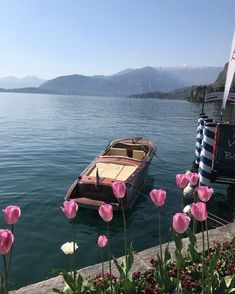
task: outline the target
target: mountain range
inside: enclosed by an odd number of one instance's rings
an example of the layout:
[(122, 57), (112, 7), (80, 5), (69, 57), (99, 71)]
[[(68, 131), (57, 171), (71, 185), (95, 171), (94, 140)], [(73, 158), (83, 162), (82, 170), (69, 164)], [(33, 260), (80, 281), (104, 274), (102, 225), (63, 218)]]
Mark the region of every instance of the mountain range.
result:
[(172, 74), (157, 70), (151, 67), (145, 67), (145, 68), (130, 70), (109, 76), (90, 76), (74, 75), (59, 77), (46, 82), (39, 87), (42, 89), (52, 91), (56, 91), (57, 93), (66, 94), (92, 95), (99, 96), (128, 96), (134, 93), (140, 93), (157, 90), (162, 91), (168, 91), (174, 88), (182, 87), (185, 84)]
[(180, 67), (156, 68), (147, 66), (139, 69), (128, 69), (113, 75), (107, 76), (87, 76), (75, 74), (74, 75), (62, 76), (48, 81), (39, 86), (40, 89), (60, 94), (74, 94), (83, 95), (106, 96), (129, 96), (133, 94), (141, 94), (141, 93), (158, 91), (162, 92), (166, 92), (181, 88), (198, 84), (202, 84), (211, 83), (215, 81), (219, 73), (222, 69), (222, 67)]
[(39, 93), (69, 94), (80, 95), (109, 96), (118, 96), (127, 97), (134, 94), (139, 94), (149, 92), (166, 92), (196, 85), (213, 83), (217, 78), (223, 67), (194, 67), (190, 66), (178, 67), (152, 67), (148, 66), (137, 69), (127, 69), (112, 75), (102, 75), (88, 76), (76, 74), (64, 76), (60, 76), (47, 81), (34, 77), (28, 77), (21, 79), (13, 77), (4, 78), (0, 79), (0, 88), (6, 88), (0, 91), (16, 92)]

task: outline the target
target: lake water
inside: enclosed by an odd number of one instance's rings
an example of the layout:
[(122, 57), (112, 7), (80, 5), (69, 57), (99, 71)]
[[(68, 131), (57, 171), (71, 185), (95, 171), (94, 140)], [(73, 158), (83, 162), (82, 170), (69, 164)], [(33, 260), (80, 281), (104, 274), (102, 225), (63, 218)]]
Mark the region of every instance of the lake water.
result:
[[(10, 274), (11, 288), (14, 289), (51, 277), (50, 271), (54, 268), (63, 268), (68, 269), (68, 260), (59, 247), (67, 241), (71, 241), (71, 226), (61, 211), (60, 207), (63, 202), (63, 198), (70, 185), (84, 168), (105, 148), (109, 141), (116, 137), (143, 136), (153, 139), (158, 145), (157, 157), (153, 158), (146, 186), (133, 209), (127, 216), (129, 240), (133, 240), (133, 247), (138, 251), (158, 244), (157, 235), (155, 209), (148, 195), (149, 191), (154, 187), (166, 189), (167, 193), (167, 200), (162, 212), (164, 220), (162, 223), (163, 241), (170, 239), (168, 233), (173, 214), (180, 209), (180, 192), (175, 186), (175, 174), (184, 172), (191, 164), (193, 160), (198, 115), (201, 111), (200, 105), (182, 101), (147, 99), (135, 99), (104, 97), (90, 97), (0, 93), (0, 210), (6, 206), (15, 204), (20, 206), (22, 210), (22, 216), (15, 228), (15, 240), (13, 262)], [(80, 209), (77, 218), (76, 232), (79, 248), (77, 252), (77, 262), (80, 268), (100, 261), (100, 253), (97, 244), (97, 236), (106, 232), (106, 225), (99, 217), (97, 211), (90, 211)], [(111, 224), (111, 245), (112, 251), (115, 256), (123, 255), (123, 231), (121, 214), (116, 214)], [(224, 187), (218, 186), (214, 206), (225, 199)], [(219, 108), (207, 104), (207, 110), (212, 116), (217, 116)], [(0, 228), (6, 228), (2, 212), (0, 218)], [(226, 115), (231, 117), (231, 111)]]

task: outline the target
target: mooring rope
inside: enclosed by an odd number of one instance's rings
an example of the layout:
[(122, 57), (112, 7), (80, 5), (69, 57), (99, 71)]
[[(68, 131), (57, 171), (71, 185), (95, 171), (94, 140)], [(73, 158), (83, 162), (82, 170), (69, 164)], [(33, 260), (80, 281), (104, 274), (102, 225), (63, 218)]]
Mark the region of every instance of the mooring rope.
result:
[[(224, 225), (232, 223), (220, 217), (215, 215), (215, 214), (208, 212), (208, 219), (209, 219), (221, 225)], [(159, 161), (162, 165), (161, 164), (161, 168), (165, 168), (163, 169), (168, 170), (166, 166), (167, 161), (163, 160), (155, 153), (154, 154), (154, 155)], [(168, 182), (165, 178), (165, 182), (169, 185), (173, 187), (166, 189), (167, 193), (171, 192), (173, 190), (177, 188), (171, 184), (173, 183), (169, 181)], [(145, 196), (146, 196), (146, 193), (142, 192), (140, 189), (129, 183), (128, 185), (129, 185), (139, 193)], [(158, 167), (159, 169), (159, 165), (152, 163), (151, 164), (152, 166), (157, 168)]]
[(217, 216), (213, 214), (208, 212), (208, 215), (211, 217), (216, 218), (221, 221), (222, 221), (227, 224), (228, 224), (232, 223), (228, 221)]
[(213, 218), (208, 215), (208, 219), (209, 219), (223, 226), (224, 225), (226, 224), (224, 223), (223, 223)]
[[(219, 217), (214, 214), (208, 212), (208, 219), (209, 219), (223, 226), (224, 225), (232, 223), (228, 221)], [(139, 189), (134, 186), (135, 185), (129, 184), (127, 185), (129, 185), (141, 194), (145, 196), (146, 196), (146, 193), (144, 193)], [(174, 188), (176, 187), (172, 187), (171, 189), (167, 189), (167, 192), (169, 192)]]

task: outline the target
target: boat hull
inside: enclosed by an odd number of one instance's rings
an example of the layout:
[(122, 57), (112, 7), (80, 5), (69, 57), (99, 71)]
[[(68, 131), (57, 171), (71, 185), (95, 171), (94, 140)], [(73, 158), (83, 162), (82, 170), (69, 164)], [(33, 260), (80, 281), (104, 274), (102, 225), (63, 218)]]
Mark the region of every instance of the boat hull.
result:
[(77, 202), (80, 207), (95, 209), (99, 208), (102, 205), (108, 203), (112, 205), (114, 210), (120, 210), (121, 206), (118, 200), (114, 195), (112, 189), (112, 183), (116, 181), (121, 181), (125, 183), (126, 187), (126, 192), (125, 196), (122, 200), (124, 209), (128, 209), (131, 208), (140, 194), (143, 187), (146, 181), (150, 163), (156, 151), (156, 144), (150, 140), (142, 138), (129, 138), (125, 139), (116, 139), (109, 144), (103, 153), (93, 160), (74, 182), (69, 189), (65, 197), (66, 200), (72, 200)]

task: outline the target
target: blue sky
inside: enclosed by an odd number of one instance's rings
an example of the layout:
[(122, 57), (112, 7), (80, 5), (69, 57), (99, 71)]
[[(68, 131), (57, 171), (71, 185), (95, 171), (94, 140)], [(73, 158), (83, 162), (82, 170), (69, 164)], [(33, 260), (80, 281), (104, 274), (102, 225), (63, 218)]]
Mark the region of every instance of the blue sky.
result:
[(98, 74), (111, 74), (129, 68), (138, 68), (146, 66), (179, 66), (187, 64), (197, 66), (223, 66), (228, 60), (235, 23), (235, 0), (229, 0), (6, 0), (0, 0), (0, 34), (1, 38), (0, 71), (0, 77), (11, 75), (21, 77), (32, 75), (47, 79), (62, 75), (75, 74), (93, 75)]

